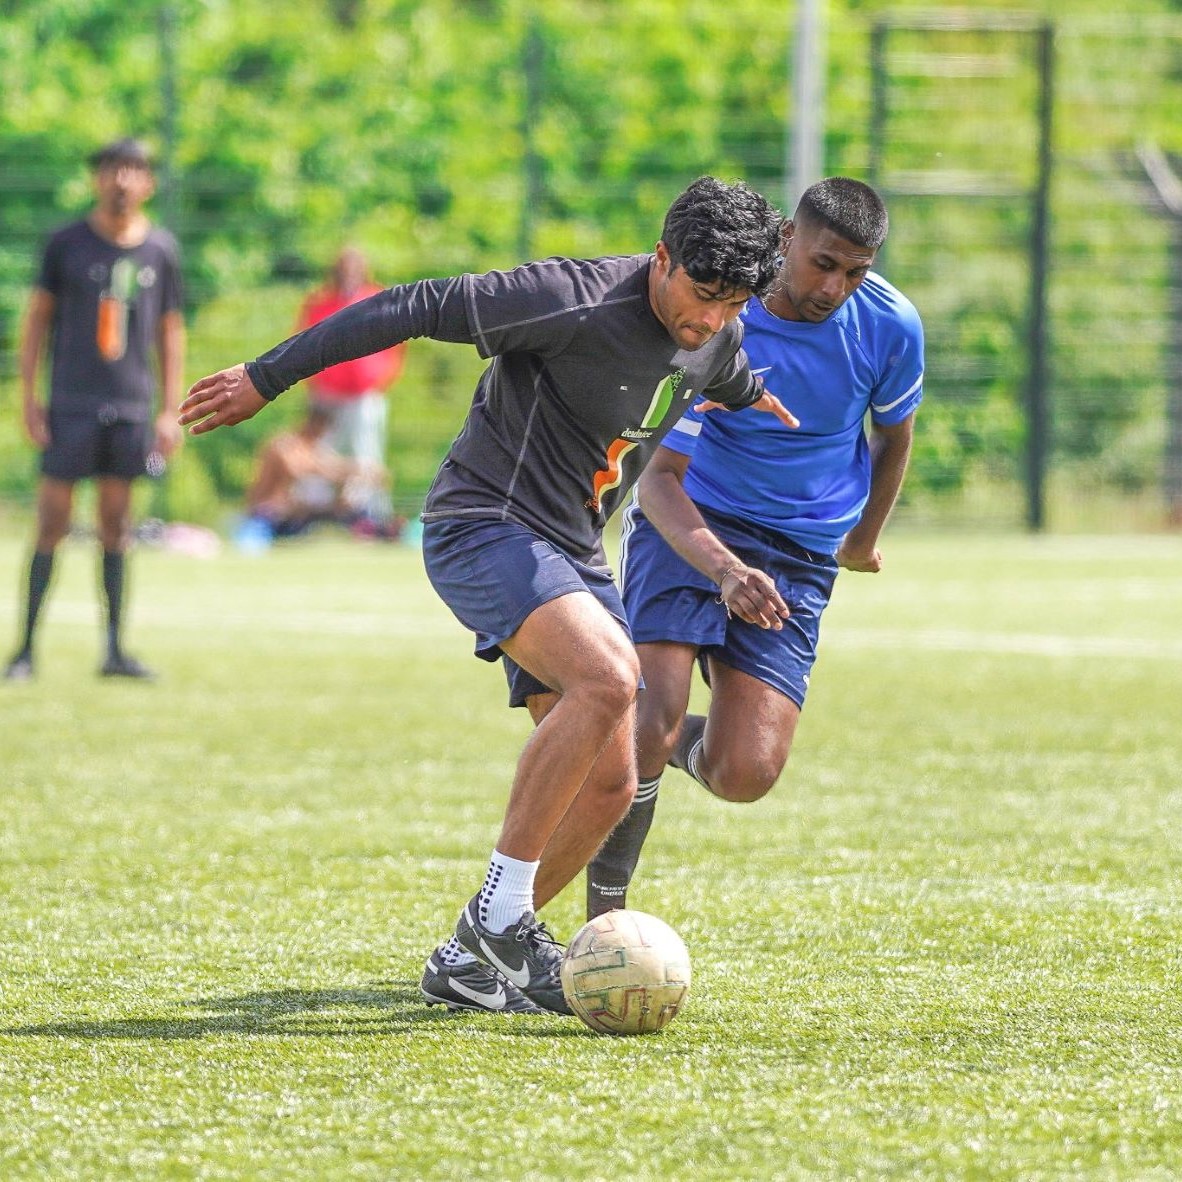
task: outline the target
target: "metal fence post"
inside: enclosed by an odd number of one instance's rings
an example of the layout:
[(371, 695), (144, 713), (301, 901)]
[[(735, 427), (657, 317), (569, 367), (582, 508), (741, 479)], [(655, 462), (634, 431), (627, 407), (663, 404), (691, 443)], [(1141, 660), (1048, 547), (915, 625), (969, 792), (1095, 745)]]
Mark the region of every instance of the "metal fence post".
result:
[(1037, 57), (1040, 83), (1038, 125), (1039, 129), (1037, 175), (1032, 201), (1030, 316), (1029, 333), (1029, 367), (1027, 397), (1028, 427), (1027, 454), (1027, 524), (1033, 531), (1045, 527), (1045, 481), (1049, 449), (1049, 402), (1047, 294), (1050, 259), (1049, 236), (1049, 201), (1052, 160), (1053, 66), (1053, 24), (1045, 21), (1037, 31)]

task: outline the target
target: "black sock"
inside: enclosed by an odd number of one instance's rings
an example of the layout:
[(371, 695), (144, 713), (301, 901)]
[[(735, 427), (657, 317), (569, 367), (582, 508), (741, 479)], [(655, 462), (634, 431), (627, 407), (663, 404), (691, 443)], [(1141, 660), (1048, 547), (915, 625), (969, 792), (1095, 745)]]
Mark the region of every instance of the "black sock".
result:
[(653, 820), (660, 781), (658, 777), (648, 781), (641, 781), (629, 811), (608, 837), (588, 866), (586, 878), (587, 918), (591, 919), (605, 912), (625, 907), (627, 890), (639, 860), (641, 850)]
[(54, 561), (54, 551), (46, 553), (35, 551), (31, 560), (28, 575), (26, 621), (23, 640), (19, 656), (31, 656), (34, 633), (37, 621), (51, 578)]
[(121, 552), (104, 551), (102, 557), (102, 582), (108, 608), (107, 637), (108, 655), (117, 657), (121, 652), (121, 643), (120, 639), (122, 616), (125, 572), (125, 555)]
[(706, 723), (706, 716), (687, 714), (684, 718), (675, 748), (669, 762), (673, 766), (698, 779), (696, 767), (691, 767), (691, 756), (695, 765), (700, 753), (700, 745), (698, 756), (693, 756), (693, 748), (701, 743)]

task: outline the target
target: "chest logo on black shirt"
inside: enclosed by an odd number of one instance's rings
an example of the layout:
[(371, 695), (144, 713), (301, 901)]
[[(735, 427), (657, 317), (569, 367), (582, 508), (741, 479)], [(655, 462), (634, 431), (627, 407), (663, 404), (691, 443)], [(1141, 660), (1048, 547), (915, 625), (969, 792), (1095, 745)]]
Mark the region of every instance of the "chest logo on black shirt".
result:
[[(139, 278), (134, 260), (123, 256), (112, 265), (108, 286), (100, 294), (97, 313), (96, 342), (100, 355), (108, 362), (118, 361), (125, 355), (127, 343), (128, 310), (139, 284)], [(154, 270), (151, 277), (154, 283), (155, 277)]]
[[(595, 512), (602, 512), (602, 502), (605, 495), (620, 487), (623, 477), (623, 463), (628, 454), (636, 447), (638, 442), (651, 438), (653, 433), (664, 421), (686, 373), (686, 368), (682, 367), (662, 380), (656, 388), (640, 427), (626, 427), (607, 449), (605, 467), (594, 473), (592, 494), (585, 503), (585, 507)], [(682, 394), (683, 401), (692, 395), (692, 388), (687, 387)]]

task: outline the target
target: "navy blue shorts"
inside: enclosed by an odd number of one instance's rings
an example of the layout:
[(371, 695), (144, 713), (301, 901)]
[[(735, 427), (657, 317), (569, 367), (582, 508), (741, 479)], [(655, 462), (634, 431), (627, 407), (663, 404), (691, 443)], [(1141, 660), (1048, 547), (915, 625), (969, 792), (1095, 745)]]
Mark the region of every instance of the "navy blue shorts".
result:
[(719, 587), (682, 559), (632, 503), (625, 512), (621, 569), (624, 601), (635, 644), (664, 641), (688, 645), (758, 679), (803, 707), (817, 648), (820, 618), (830, 599), (839, 567), (833, 556), (811, 552), (769, 530), (698, 507), (709, 527), (743, 562), (771, 576), (792, 613), (780, 631), (765, 629), (729, 615), (718, 601)]
[(108, 421), (95, 415), (61, 414), (51, 408), (49, 416), (50, 444), (41, 455), (41, 473), (48, 477), (70, 483), (93, 477), (113, 477), (132, 480), (145, 474), (147, 458), (154, 441), (155, 431), (153, 422)]
[(425, 522), (421, 542), (427, 575), (438, 594), (461, 623), (475, 634), (475, 655), (487, 661), (502, 660), (509, 686), (511, 706), (523, 706), (529, 696), (553, 690), (503, 653), (499, 644), (513, 635), (533, 611), (549, 601), (574, 592), (591, 592), (628, 635), (628, 624), (619, 593), (608, 567), (593, 567), (577, 561), (521, 523), (496, 519), (446, 519)]

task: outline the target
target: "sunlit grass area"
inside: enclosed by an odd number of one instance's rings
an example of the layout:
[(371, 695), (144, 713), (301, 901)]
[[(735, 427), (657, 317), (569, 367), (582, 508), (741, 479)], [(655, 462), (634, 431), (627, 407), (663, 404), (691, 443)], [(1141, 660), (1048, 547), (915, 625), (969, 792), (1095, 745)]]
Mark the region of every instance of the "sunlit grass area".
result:
[[(1182, 1171), (1180, 983), (1182, 552), (1173, 538), (987, 538), (901, 533), (887, 537), (884, 574), (841, 576), (791, 763), (780, 785), (758, 805), (724, 806), (670, 771), (631, 902), (668, 920), (687, 941), (696, 974), (688, 1007), (664, 1033), (639, 1040), (597, 1037), (573, 1019), (448, 1016), (418, 1000), (420, 968), (482, 875), (528, 718), (507, 709), (499, 671), (471, 658), (469, 639), (432, 595), (414, 548), (321, 541), (205, 560), (144, 548), (134, 558), (129, 648), (163, 674), (155, 686), (97, 679), (100, 645), (93, 552), (79, 541), (63, 549), (31, 684), (0, 686), (0, 746), (6, 819), (1, 832), (0, 1173), (3, 1177), (715, 1179), (818, 1178), (1166, 1178)], [(0, 538), (0, 637), (15, 636), (24, 543)], [(569, 937), (582, 920), (580, 883), (548, 908), (550, 926)]]

